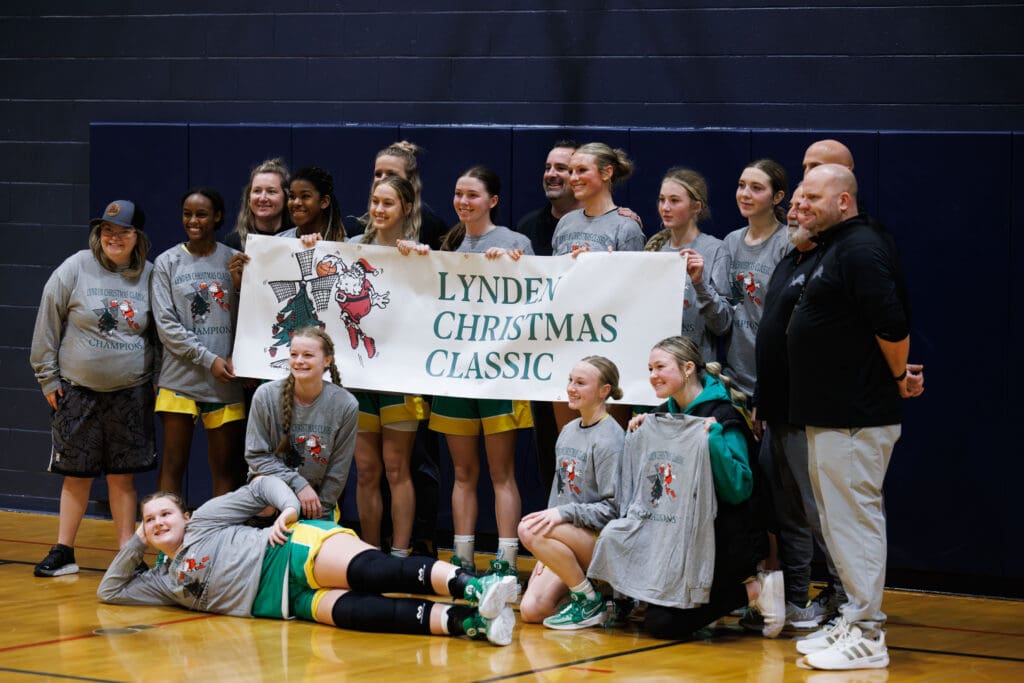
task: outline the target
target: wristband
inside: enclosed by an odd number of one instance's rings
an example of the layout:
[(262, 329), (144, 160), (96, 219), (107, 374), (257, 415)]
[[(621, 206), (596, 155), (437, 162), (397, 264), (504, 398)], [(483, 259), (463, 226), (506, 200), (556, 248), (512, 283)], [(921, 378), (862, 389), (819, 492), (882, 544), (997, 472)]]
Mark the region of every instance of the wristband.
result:
[(908, 372), (906, 369), (898, 376), (894, 376), (894, 379), (897, 383), (902, 381), (907, 378)]

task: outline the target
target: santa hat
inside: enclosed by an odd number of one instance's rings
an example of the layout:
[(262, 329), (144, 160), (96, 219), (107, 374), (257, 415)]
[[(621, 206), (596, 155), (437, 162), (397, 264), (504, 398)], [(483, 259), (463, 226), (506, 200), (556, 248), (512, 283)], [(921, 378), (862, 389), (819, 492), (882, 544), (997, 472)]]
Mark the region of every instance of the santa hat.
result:
[(352, 266), (360, 266), (366, 273), (376, 275), (379, 271), (371, 266), (368, 261), (364, 258), (359, 258)]

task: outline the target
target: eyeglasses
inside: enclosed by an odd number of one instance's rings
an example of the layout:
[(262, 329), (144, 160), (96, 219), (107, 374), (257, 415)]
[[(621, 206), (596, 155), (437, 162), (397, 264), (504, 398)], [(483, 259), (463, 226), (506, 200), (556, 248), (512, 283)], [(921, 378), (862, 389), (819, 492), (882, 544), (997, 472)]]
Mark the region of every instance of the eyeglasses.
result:
[(114, 228), (107, 226), (103, 226), (100, 232), (102, 237), (121, 239), (126, 239), (136, 234), (135, 228), (130, 228), (122, 230), (115, 230)]

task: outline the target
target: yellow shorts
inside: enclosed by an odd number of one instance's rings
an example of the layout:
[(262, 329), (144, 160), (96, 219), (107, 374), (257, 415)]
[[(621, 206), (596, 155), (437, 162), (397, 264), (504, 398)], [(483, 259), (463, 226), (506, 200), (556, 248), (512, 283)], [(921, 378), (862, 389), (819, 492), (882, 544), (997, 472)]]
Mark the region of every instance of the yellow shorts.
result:
[(199, 402), (166, 388), (160, 388), (155, 402), (155, 412), (161, 412), (191, 415), (196, 421), (201, 415), (204, 426), (208, 429), (214, 429), (230, 422), (245, 420), (245, 406), (242, 402), (229, 404), (217, 403)]

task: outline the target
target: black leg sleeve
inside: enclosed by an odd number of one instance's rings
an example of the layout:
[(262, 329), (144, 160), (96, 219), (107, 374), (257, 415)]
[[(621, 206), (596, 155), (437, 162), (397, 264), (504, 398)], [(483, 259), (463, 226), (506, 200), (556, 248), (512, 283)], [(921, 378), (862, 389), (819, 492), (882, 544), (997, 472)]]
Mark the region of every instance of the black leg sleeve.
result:
[(375, 549), (368, 549), (353, 557), (348, 566), (347, 579), (349, 586), (352, 590), (370, 593), (396, 593), (434, 594), (431, 582), (431, 570), (436, 561), (430, 558), (420, 556), (405, 558), (393, 557)]
[(332, 615), (335, 625), (340, 628), (362, 631), (388, 633), (415, 634), (430, 634), (430, 612), (435, 603), (429, 600), (414, 598), (389, 598), (374, 594), (349, 591), (340, 597), (335, 603), (332, 609)]

